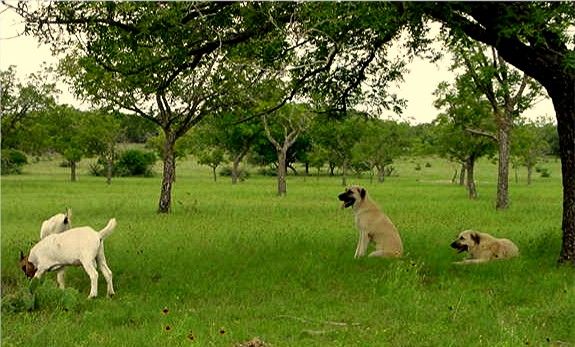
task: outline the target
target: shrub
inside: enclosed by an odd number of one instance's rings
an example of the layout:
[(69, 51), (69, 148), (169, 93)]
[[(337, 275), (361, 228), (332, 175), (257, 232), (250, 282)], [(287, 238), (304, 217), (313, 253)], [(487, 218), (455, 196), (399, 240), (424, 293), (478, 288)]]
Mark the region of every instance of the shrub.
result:
[[(222, 167), (219, 172), (219, 174), (220, 176), (224, 176), (231, 177), (232, 173), (232, 168), (228, 166), (224, 167)], [(238, 178), (240, 181), (244, 181), (245, 179), (249, 178), (249, 172), (241, 168), (240, 167), (238, 175), (239, 176)]]
[(271, 167), (263, 167), (257, 170), (259, 175), (268, 176), (277, 176), (277, 168)]
[(536, 168), (536, 172), (540, 173), (540, 175), (542, 178), (546, 178), (550, 177), (550, 174), (549, 169), (540, 167), (542, 168)]
[[(134, 149), (130, 149), (121, 153), (117, 161), (114, 162), (112, 169), (112, 176), (143, 176), (148, 177), (153, 175), (152, 168), (157, 159), (155, 153)], [(89, 164), (89, 173), (94, 176), (106, 176), (107, 164), (103, 158), (98, 158), (97, 162)]]
[(14, 174), (21, 174), (23, 165), (28, 163), (26, 155), (22, 152), (17, 150), (11, 149), (5, 149), (1, 151), (1, 175)]
[(153, 174), (152, 168), (157, 159), (155, 154), (152, 152), (147, 152), (135, 149), (131, 149), (123, 152), (114, 166), (114, 174), (118, 176), (152, 176)]

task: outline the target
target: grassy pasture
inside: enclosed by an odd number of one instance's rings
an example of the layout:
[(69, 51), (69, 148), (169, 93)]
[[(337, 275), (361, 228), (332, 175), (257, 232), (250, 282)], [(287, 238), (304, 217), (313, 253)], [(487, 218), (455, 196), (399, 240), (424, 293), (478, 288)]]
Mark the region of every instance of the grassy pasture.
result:
[[(531, 187), (526, 185), (523, 171), (519, 183), (510, 182), (511, 209), (504, 211), (494, 211), (496, 166), (483, 160), (476, 171), (479, 200), (469, 201), (463, 188), (449, 183), (453, 169), (440, 159), (408, 159), (396, 164), (400, 176), (390, 178), (383, 184), (370, 183), (368, 178), (350, 178), (348, 182), (362, 184), (399, 228), (407, 255), (402, 260), (353, 259), (356, 237), (351, 210), (341, 210), (336, 197), (342, 190), (340, 178), (289, 176), (287, 197), (277, 198), (275, 178), (254, 175), (235, 187), (224, 177), (213, 183), (209, 171), (188, 161), (179, 163), (172, 215), (155, 214), (161, 178), (118, 178), (108, 187), (104, 179), (81, 175), (77, 183), (68, 183), (68, 171), (49, 161), (25, 167), (25, 175), (2, 177), (1, 223), (2, 315), (2, 346), (228, 346), (257, 337), (274, 346), (575, 346), (575, 275), (573, 269), (556, 266), (561, 238), (561, 188), (559, 163), (553, 160), (544, 165), (550, 169), (551, 178), (535, 178)], [(27, 250), (38, 237), (41, 221), (68, 206), (73, 208), (73, 224), (102, 228), (110, 217), (117, 217), (119, 227), (106, 241), (106, 254), (113, 273), (117, 296), (105, 299), (105, 282), (100, 275), (99, 299), (87, 300), (89, 277), (79, 268), (68, 270), (66, 291), (56, 287), (54, 274), (48, 274), (36, 290), (36, 306), (29, 312), (17, 305), (28, 297), (28, 282), (17, 265), (19, 249)], [(476, 266), (460, 266), (451, 264), (462, 257), (448, 246), (459, 230), (473, 228), (513, 239), (521, 249), (520, 259)], [(414, 170), (417, 161), (422, 169)]]

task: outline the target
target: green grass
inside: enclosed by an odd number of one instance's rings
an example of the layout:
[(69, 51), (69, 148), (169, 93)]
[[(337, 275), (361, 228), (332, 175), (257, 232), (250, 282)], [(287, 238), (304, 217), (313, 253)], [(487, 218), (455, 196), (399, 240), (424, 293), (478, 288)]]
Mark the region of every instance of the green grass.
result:
[[(395, 223), (403, 238), (406, 254), (402, 260), (353, 259), (356, 237), (352, 213), (341, 209), (336, 197), (342, 190), (340, 178), (288, 177), (288, 196), (277, 198), (275, 178), (252, 175), (248, 180), (233, 187), (226, 177), (212, 183), (210, 172), (189, 162), (179, 163), (173, 198), (173, 214), (161, 216), (155, 213), (161, 178), (118, 178), (108, 187), (104, 179), (82, 175), (77, 183), (69, 183), (66, 169), (56, 167), (57, 161), (39, 163), (25, 167), (25, 175), (2, 177), (1, 255), (2, 265), (2, 346), (230, 346), (257, 336), (272, 346), (489, 346), (575, 346), (575, 276), (573, 268), (557, 267), (561, 235), (561, 188), (559, 163), (553, 160), (544, 165), (551, 170), (551, 178), (536, 178), (531, 186), (526, 186), (523, 174), (519, 183), (510, 182), (511, 208), (506, 211), (494, 211), (496, 167), (484, 160), (477, 167), (479, 200), (469, 201), (463, 188), (449, 183), (453, 169), (440, 159), (408, 159), (396, 164), (400, 176), (390, 178), (383, 184), (369, 183), (369, 178), (349, 178), (348, 183), (361, 183)], [(117, 295), (112, 299), (105, 298), (105, 284), (101, 277), (98, 299), (88, 301), (89, 279), (80, 268), (68, 270), (66, 291), (57, 290), (54, 274), (48, 274), (36, 290), (35, 305), (30, 312), (28, 282), (17, 265), (19, 249), (27, 251), (38, 237), (41, 221), (71, 205), (74, 226), (89, 225), (100, 230), (111, 216), (118, 219), (117, 231), (106, 240), (106, 253), (114, 278)], [(515, 240), (521, 251), (521, 258), (476, 266), (453, 265), (462, 257), (448, 246), (459, 231), (470, 227)], [(422, 171), (412, 169), (420, 161)]]

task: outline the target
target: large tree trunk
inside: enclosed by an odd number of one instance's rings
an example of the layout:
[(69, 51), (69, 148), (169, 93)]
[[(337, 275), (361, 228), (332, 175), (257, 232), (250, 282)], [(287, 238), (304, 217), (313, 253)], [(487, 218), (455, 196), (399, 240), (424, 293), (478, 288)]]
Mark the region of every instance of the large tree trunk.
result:
[(510, 135), (511, 124), (507, 114), (498, 115), (498, 143), (499, 149), (498, 172), (497, 194), (496, 205), (496, 209), (500, 210), (508, 208), (509, 202), (508, 192), (509, 170), (510, 139), (509, 133)]
[(287, 174), (286, 160), (287, 156), (287, 148), (283, 148), (277, 151), (278, 161), (277, 176), (278, 184), (277, 189), (278, 187), (278, 196), (286, 196), (287, 192), (286, 178)]
[(548, 92), (553, 102), (556, 113), (562, 171), (563, 195), (563, 211), (562, 228), (563, 232), (561, 252), (559, 262), (575, 264), (575, 77), (568, 80), (559, 82), (557, 88), (548, 88)]
[(477, 197), (477, 193), (474, 178), (474, 171), (475, 157), (471, 156), (467, 159), (466, 163), (467, 177), (467, 186), (469, 199), (476, 199)]
[(171, 209), (171, 192), (175, 177), (175, 155), (174, 148), (176, 140), (173, 134), (166, 133), (166, 140), (164, 144), (163, 157), (163, 171), (162, 184), (158, 209), (158, 213), (169, 213)]

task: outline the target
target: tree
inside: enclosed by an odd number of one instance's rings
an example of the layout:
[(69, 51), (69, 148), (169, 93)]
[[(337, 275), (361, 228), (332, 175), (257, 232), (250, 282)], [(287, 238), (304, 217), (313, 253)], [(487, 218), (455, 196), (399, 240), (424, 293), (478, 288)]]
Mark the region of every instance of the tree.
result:
[(533, 170), (542, 157), (549, 151), (549, 145), (546, 141), (543, 135), (543, 130), (542, 126), (534, 122), (528, 122), (515, 128), (512, 134), (513, 139), (511, 151), (512, 155), (518, 159), (518, 164), (524, 165), (527, 169), (527, 184), (531, 184)]
[(234, 108), (223, 112), (203, 121), (200, 126), (194, 134), (197, 138), (197, 145), (202, 148), (216, 148), (220, 149), (228, 156), (232, 163), (231, 178), (232, 184), (237, 184), (240, 176), (240, 164), (253, 147), (258, 138), (263, 138), (263, 126), (261, 120), (257, 118), (251, 118), (238, 124), (238, 119), (247, 118), (247, 114), (258, 112), (254, 107), (244, 105), (244, 107)]
[(175, 174), (175, 161), (174, 148), (176, 141), (203, 118), (227, 108), (241, 100), (259, 74), (244, 64), (240, 73), (235, 64), (243, 59), (241, 50), (234, 51), (230, 48), (264, 35), (276, 27), (275, 19), (290, 18), (292, 4), (258, 3), (200, 3), (171, 2), (166, 3), (94, 2), (90, 3), (53, 3), (29, 12), (26, 4), (20, 3), (17, 9), (27, 20), (26, 31), (53, 45), (55, 49), (67, 52), (60, 68), (75, 88), (77, 94), (100, 106), (129, 111), (158, 125), (164, 134), (162, 185), (157, 212), (168, 213), (171, 205), (171, 192)]
[(43, 126), (50, 135), (48, 147), (61, 154), (68, 163), (70, 167), (70, 181), (77, 181), (77, 165), (83, 157), (94, 155), (104, 155), (112, 150), (119, 132), (119, 126), (115, 125), (105, 118), (100, 114), (96, 112), (83, 112), (66, 105), (64, 106), (57, 106), (42, 118)]
[(218, 166), (225, 162), (224, 156), (224, 152), (221, 148), (213, 147), (208, 147), (200, 150), (196, 152), (196, 156), (199, 164), (201, 165), (205, 165), (209, 166), (212, 170), (214, 182), (218, 181), (217, 180), (216, 170)]
[(536, 98), (541, 96), (541, 86), (526, 74), (521, 74), (506, 63), (495, 48), (491, 47), (491, 59), (486, 53), (487, 47), (477, 42), (459, 42), (454, 43), (455, 61), (454, 68), (464, 66), (474, 85), (487, 99), (491, 106), (494, 120), (497, 129), (495, 133), (486, 131), (482, 129), (470, 129), (478, 134), (486, 136), (494, 140), (499, 146), (498, 175), (496, 209), (506, 209), (509, 203), (508, 184), (510, 147), (511, 143), (510, 137), (513, 125), (523, 111), (531, 107), (535, 102)]
[(387, 121), (379, 119), (368, 119), (365, 123), (364, 127), (360, 129), (361, 133), (358, 142), (352, 147), (352, 156), (354, 161), (366, 163), (370, 170), (374, 168), (377, 169), (379, 183), (384, 181), (387, 167), (392, 164), (397, 157), (408, 152), (409, 145), (408, 130), (409, 126), (406, 123), (400, 124), (394, 121)]
[(439, 115), (434, 122), (436, 126), (436, 150), (442, 156), (462, 164), (462, 174), (464, 169), (466, 173), (468, 195), (470, 199), (476, 199), (477, 193), (474, 177), (474, 169), (476, 160), (485, 155), (492, 153), (493, 147), (490, 140), (482, 136), (469, 132), (469, 128), (486, 128), (489, 124), (490, 115), (489, 104), (481, 98), (481, 94), (475, 87), (469, 75), (462, 75), (456, 78), (455, 86), (451, 86), (445, 82), (440, 83), (434, 94), (436, 98), (434, 104), (436, 108), (443, 109), (443, 113)]
[(39, 145), (40, 139), (34, 133), (35, 116), (40, 112), (55, 106), (55, 98), (59, 91), (55, 88), (55, 83), (51, 82), (48, 77), (52, 71), (51, 68), (44, 66), (43, 70), (29, 75), (25, 83), (18, 80), (16, 76), (16, 71), (14, 66), (10, 66), (6, 71), (0, 71), (0, 84), (2, 87), (0, 91), (1, 142), (1, 148), (18, 148), (32, 153), (40, 151), (43, 145)]
[(467, 3), (450, 3), (416, 4), (402, 3), (396, 5), (412, 12), (415, 18), (424, 13), (445, 24), (451, 31), (452, 35), (460, 37), (464, 35), (494, 47), (505, 60), (539, 82), (546, 90), (555, 108), (559, 138), (560, 156), (562, 165), (563, 207), (562, 227), (563, 233), (561, 250), (559, 261), (575, 265), (575, 51), (573, 47), (574, 38), (567, 33), (575, 20), (575, 4), (571, 2), (530, 2), (522, 3), (516, 2), (512, 4), (497, 2)]
[(278, 167), (277, 168), (278, 190), (278, 195), (282, 196), (287, 194), (287, 155), (288, 151), (302, 133), (308, 129), (311, 124), (312, 114), (308, 108), (304, 105), (287, 105), (273, 115), (273, 125), (266, 115), (262, 116), (262, 120), (266, 137), (273, 145), (276, 150)]

